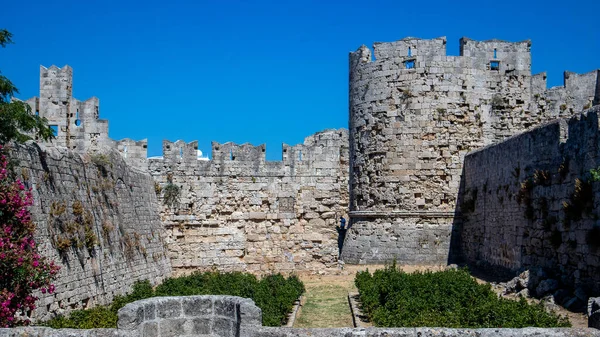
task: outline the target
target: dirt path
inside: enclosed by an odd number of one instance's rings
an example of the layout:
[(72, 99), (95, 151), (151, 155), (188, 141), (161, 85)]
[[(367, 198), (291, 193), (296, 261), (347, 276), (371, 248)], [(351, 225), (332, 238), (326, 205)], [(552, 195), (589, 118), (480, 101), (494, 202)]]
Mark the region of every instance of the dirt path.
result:
[[(360, 271), (368, 269), (371, 271), (385, 267), (381, 265), (372, 266), (347, 266), (335, 275), (299, 275), (300, 279), (304, 282), (306, 288), (305, 301), (293, 327), (304, 328), (347, 327), (353, 327), (352, 318), (347, 298), (348, 292), (357, 292), (354, 282), (355, 274)], [(584, 315), (570, 312), (564, 309), (559, 307), (558, 313), (561, 315), (567, 315), (573, 326), (574, 327), (587, 327), (587, 319)], [(413, 272), (417, 270), (432, 270), (434, 271), (443, 269), (446, 266), (430, 266), (426, 267), (420, 266), (403, 266), (402, 269), (406, 272)], [(477, 277), (476, 277), (479, 282), (486, 282)]]

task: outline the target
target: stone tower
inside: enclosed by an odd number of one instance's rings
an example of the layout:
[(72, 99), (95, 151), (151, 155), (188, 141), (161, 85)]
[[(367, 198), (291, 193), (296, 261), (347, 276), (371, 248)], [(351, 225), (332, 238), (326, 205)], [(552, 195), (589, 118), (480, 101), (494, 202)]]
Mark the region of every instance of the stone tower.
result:
[(35, 97), (26, 101), (36, 113), (48, 119), (49, 124), (54, 130), (56, 138), (52, 141), (53, 145), (66, 147), (79, 151), (89, 150), (100, 145), (112, 145), (108, 137), (108, 121), (99, 119), (99, 99), (93, 97), (85, 101), (79, 101), (73, 97), (73, 69), (67, 65), (62, 68), (52, 66), (48, 68), (40, 65), (40, 97)]
[(476, 41), (464, 38), (460, 39), (460, 56), (446, 56), (446, 37), (428, 40), (409, 38), (390, 43), (375, 43), (373, 50), (375, 61), (371, 56), (371, 51), (364, 45), (350, 55), (349, 107), (350, 155), (350, 212), (351, 226), (344, 244), (342, 259), (349, 263), (380, 263), (395, 259), (404, 264), (441, 264), (448, 262), (452, 227), (461, 208), (455, 204), (460, 185), (463, 159), (467, 152), (502, 139), (551, 119), (568, 116), (590, 106), (597, 99), (598, 71), (582, 75), (565, 73), (565, 86), (546, 90), (545, 74), (531, 75), (530, 42)]
[(47, 119), (49, 126), (55, 131), (55, 139), (51, 141), (52, 145), (65, 147), (80, 153), (94, 153), (104, 146), (115, 148), (121, 153), (127, 162), (141, 169), (146, 169), (147, 145), (147, 140), (135, 141), (128, 139), (115, 141), (108, 137), (108, 120), (99, 119), (99, 100), (95, 96), (84, 101), (80, 101), (74, 98), (72, 93), (73, 83), (73, 69), (67, 65), (61, 68), (53, 65), (48, 68), (40, 65), (40, 96), (31, 98), (25, 101), (35, 113)]

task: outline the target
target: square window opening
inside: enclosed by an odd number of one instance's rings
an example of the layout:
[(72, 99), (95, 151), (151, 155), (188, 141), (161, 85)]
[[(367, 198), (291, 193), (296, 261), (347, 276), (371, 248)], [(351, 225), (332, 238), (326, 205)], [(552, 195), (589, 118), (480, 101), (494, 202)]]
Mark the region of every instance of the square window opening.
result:
[(499, 70), (500, 66), (500, 62), (498, 61), (490, 61), (490, 70)]
[(404, 62), (406, 70), (407, 69), (414, 69), (415, 67), (415, 60), (408, 60)]

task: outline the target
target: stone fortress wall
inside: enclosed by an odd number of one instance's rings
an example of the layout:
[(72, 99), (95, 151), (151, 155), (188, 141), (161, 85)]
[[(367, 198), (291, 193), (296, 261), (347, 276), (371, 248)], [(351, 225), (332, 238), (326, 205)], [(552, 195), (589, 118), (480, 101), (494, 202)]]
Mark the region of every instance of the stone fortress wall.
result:
[(50, 314), (68, 313), (72, 310), (92, 307), (96, 305), (110, 303), (115, 295), (123, 295), (129, 291), (136, 280), (148, 280), (155, 285), (171, 274), (171, 266), (166, 253), (165, 232), (159, 217), (157, 199), (154, 192), (152, 179), (148, 173), (131, 168), (115, 150), (107, 150), (91, 155), (81, 155), (63, 147), (40, 148), (36, 143), (17, 145), (12, 149), (11, 158), (18, 160), (15, 171), (26, 186), (32, 189), (34, 204), (29, 208), (36, 226), (36, 240), (40, 254), (54, 261), (62, 267), (54, 284), (57, 288), (54, 294), (37, 294), (39, 300), (34, 315), (36, 319), (51, 318)]
[[(339, 251), (338, 236), (335, 226), (348, 211), (348, 135), (346, 130), (329, 130), (307, 137), (304, 143), (293, 146), (283, 144), (281, 161), (265, 161), (265, 145), (258, 146), (212, 143), (212, 161), (199, 160), (197, 142), (188, 143), (164, 141), (162, 158), (147, 159), (147, 140), (135, 141), (128, 139), (114, 141), (108, 137), (108, 121), (99, 119), (98, 98), (93, 98), (81, 103), (72, 97), (72, 69), (68, 66), (61, 67), (40, 67), (40, 96), (26, 101), (34, 111), (49, 120), (49, 124), (57, 129), (56, 139), (49, 145), (63, 146), (83, 155), (93, 154), (105, 147), (116, 149), (127, 163), (134, 167), (151, 173), (156, 183), (154, 191), (158, 196), (161, 219), (168, 233), (169, 256), (176, 271), (201, 269), (244, 270), (255, 272), (307, 270), (317, 271), (336, 266)], [(162, 188), (171, 183), (179, 186), (181, 198), (174, 206), (164, 206)]]
[(212, 161), (198, 160), (198, 142), (163, 142), (163, 158), (148, 160), (149, 170), (161, 192), (171, 183), (180, 187), (180, 201), (173, 207), (162, 205), (161, 215), (169, 236), (169, 254), (174, 270), (198, 269), (241, 270), (257, 273), (303, 271), (317, 271), (337, 266), (338, 250), (338, 234), (335, 227), (341, 217), (346, 216), (348, 195), (348, 167), (347, 130), (325, 130), (306, 138), (303, 144), (282, 147), (282, 161), (266, 161), (265, 146), (212, 143)]
[[(40, 194), (42, 231), (46, 247), (54, 245), (52, 237), (60, 227), (53, 219), (55, 233), (48, 232), (48, 201), (63, 200), (68, 214), (76, 200), (105, 204), (84, 204), (114, 226), (122, 223), (132, 227), (104, 236), (103, 222), (94, 222), (98, 239), (115, 237), (115, 242), (91, 251), (104, 250), (105, 266), (116, 265), (107, 294), (115, 288), (128, 291), (122, 262), (132, 268), (127, 273), (156, 280), (170, 274), (171, 266), (176, 273), (200, 269), (241, 270), (257, 273), (302, 271), (321, 272), (338, 265), (339, 237), (335, 229), (340, 217), (349, 215), (351, 225), (340, 257), (347, 263), (380, 263), (395, 260), (402, 264), (445, 264), (455, 254), (471, 261), (478, 259), (509, 268), (527, 265), (541, 256), (538, 250), (520, 261), (518, 255), (495, 256), (486, 245), (523, 241), (522, 231), (499, 229), (488, 222), (487, 205), (481, 206), (482, 198), (474, 202), (476, 208), (461, 227), (461, 207), (467, 193), (463, 162), (467, 153), (553, 119), (572, 116), (600, 102), (600, 84), (598, 71), (581, 75), (565, 72), (565, 86), (546, 90), (545, 74), (531, 75), (530, 41), (515, 43), (461, 39), (461, 56), (445, 56), (445, 38), (427, 40), (409, 38), (395, 42), (375, 44), (373, 61), (370, 50), (364, 46), (350, 55), (350, 111), (349, 130), (327, 130), (306, 138), (303, 144), (282, 147), (283, 161), (266, 161), (264, 146), (212, 143), (212, 160), (199, 160), (197, 142), (163, 142), (163, 157), (147, 159), (146, 141), (112, 141), (108, 136), (108, 122), (99, 119), (97, 98), (80, 103), (71, 96), (72, 72), (69, 66), (41, 68), (40, 97), (26, 101), (59, 130), (52, 145), (64, 146), (79, 155), (57, 149), (49, 150), (88, 168), (76, 171), (56, 159), (56, 173), (38, 173), (59, 182), (66, 181), (69, 188)], [(101, 303), (112, 295), (95, 295), (85, 298), (65, 280), (62, 300), (45, 300), (50, 307), (82, 307), (92, 302)], [(589, 270), (579, 280), (587, 279), (595, 267), (593, 260), (588, 266), (581, 256), (591, 252), (575, 249), (574, 258), (564, 245), (562, 253), (552, 261)], [(140, 250), (129, 265), (124, 255), (131, 256), (131, 238), (139, 225), (152, 251), (152, 261)], [(114, 178), (122, 175), (108, 170), (101, 156), (105, 146), (118, 150), (108, 157), (124, 172), (135, 172), (137, 184)], [(86, 263), (80, 273), (68, 281), (93, 295), (98, 271), (85, 271)], [(484, 161), (469, 167), (469, 191), (479, 188), (484, 172), (497, 170)], [(90, 266), (99, 265), (100, 255), (84, 254), (73, 248), (66, 260), (90, 261)], [(172, 205), (164, 205), (165, 190), (177, 185), (179, 199)], [(567, 229), (556, 227), (563, 241), (580, 243), (582, 234), (571, 234)], [(522, 219), (506, 219), (506, 227), (526, 228)], [(542, 166), (548, 159), (533, 157), (539, 153), (532, 150), (528, 163)], [(155, 242), (157, 227), (167, 232), (163, 243)], [(558, 189), (543, 193), (562, 195), (572, 180)], [(563, 155), (551, 141), (548, 150), (551, 155)], [(41, 158), (35, 170), (49, 171)], [(498, 230), (507, 240), (487, 235)], [(504, 182), (503, 172), (489, 182)], [(168, 260), (157, 258), (167, 249)], [(99, 172), (95, 175), (77, 176), (88, 171)], [(536, 240), (526, 244), (538, 249)], [(500, 151), (503, 159), (513, 157)], [(79, 162), (97, 160), (94, 165)], [(24, 161), (35, 163), (34, 156)]]
[(575, 289), (579, 287), (586, 293), (600, 294), (600, 224), (599, 220), (600, 202), (600, 183), (592, 178), (592, 171), (600, 167), (600, 129), (599, 120), (600, 106), (596, 106), (585, 113), (571, 118), (558, 120), (510, 138), (503, 142), (471, 152), (465, 158), (462, 184), (458, 202), (462, 217), (457, 224), (457, 249), (464, 260), (471, 264), (512, 271), (524, 268), (543, 267), (556, 280)]
[(565, 86), (546, 90), (546, 74), (531, 75), (530, 42), (476, 41), (464, 38), (460, 40), (460, 56), (446, 56), (446, 38), (427, 40), (408, 38), (391, 43), (375, 43), (373, 60), (369, 49), (364, 45), (350, 55), (350, 202), (351, 228), (347, 236), (342, 255), (343, 261), (351, 263), (367, 263), (388, 262), (394, 259), (403, 264), (446, 264), (449, 258), (450, 244), (464, 157), (469, 152), (553, 119), (570, 116), (600, 102), (600, 88), (598, 70), (582, 75), (565, 73)]

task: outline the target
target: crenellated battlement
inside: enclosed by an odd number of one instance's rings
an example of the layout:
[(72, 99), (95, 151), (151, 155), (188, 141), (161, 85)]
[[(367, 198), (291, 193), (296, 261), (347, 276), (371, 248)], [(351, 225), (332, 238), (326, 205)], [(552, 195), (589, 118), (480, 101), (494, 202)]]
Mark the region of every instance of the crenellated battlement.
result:
[(116, 141), (116, 148), (126, 161), (131, 164), (135, 167), (145, 169), (147, 166), (147, 138), (140, 141), (136, 141), (128, 138)]
[(198, 169), (219, 172), (230, 172), (234, 174), (256, 175), (259, 171), (268, 174), (282, 175), (299, 174), (313, 174), (320, 169), (339, 167), (339, 161), (347, 161), (347, 142), (348, 132), (346, 129), (326, 130), (307, 137), (302, 144), (292, 145), (282, 144), (282, 161), (266, 161), (266, 145), (238, 144), (231, 142), (221, 143), (212, 141), (212, 158), (207, 163), (205, 158), (199, 156), (198, 149), (198, 142), (194, 141), (187, 143), (181, 140), (173, 142), (167, 140), (163, 140), (163, 156), (159, 158), (150, 158), (150, 167), (167, 166), (172, 168), (191, 169), (195, 167)]
[(373, 53), (376, 60), (381, 60), (403, 58), (432, 58), (436, 56), (446, 56), (446, 37), (441, 37), (433, 39), (423, 39), (411, 37), (409, 37), (393, 42), (388, 42), (384, 43), (378, 42), (374, 43), (373, 48)]
[[(531, 55), (530, 51), (531, 41), (527, 40), (519, 42), (510, 42), (498, 40), (477, 41), (464, 37), (459, 40), (460, 56), (448, 56), (446, 52), (446, 36), (433, 39), (424, 39), (409, 37), (398, 41), (381, 43), (376, 41), (373, 46), (373, 53), (375, 60), (371, 60), (371, 51), (364, 45), (354, 52), (350, 53), (350, 63), (352, 68), (359, 64), (365, 64), (374, 63), (380, 65), (390, 62), (407, 67), (407, 62), (414, 61), (414, 65), (409, 63), (407, 70), (425, 69), (431, 67), (439, 67), (441, 62), (450, 66), (463, 68), (461, 72), (467, 69), (480, 70), (495, 70), (502, 74), (518, 71), (531, 71)], [(381, 70), (380, 67), (373, 67), (374, 70)]]
[(212, 157), (214, 161), (222, 162), (227, 161), (250, 162), (254, 162), (258, 164), (266, 162), (266, 145), (263, 144), (256, 146), (246, 143), (239, 145), (231, 142), (227, 142), (223, 144), (216, 142), (212, 142), (211, 146), (212, 148)]

